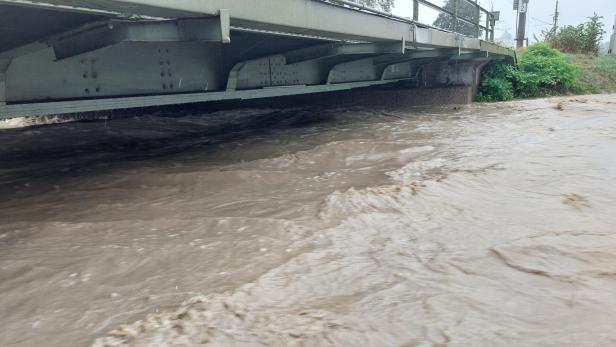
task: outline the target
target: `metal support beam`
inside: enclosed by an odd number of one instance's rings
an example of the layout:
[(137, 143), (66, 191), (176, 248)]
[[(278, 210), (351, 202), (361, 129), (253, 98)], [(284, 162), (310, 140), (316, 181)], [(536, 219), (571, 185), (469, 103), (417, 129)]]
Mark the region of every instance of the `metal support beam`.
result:
[(67, 32), (53, 38), (48, 42), (54, 51), (57, 60), (65, 59), (102, 48), (118, 44), (122, 42), (188, 42), (193, 41), (230, 43), (230, 32), (228, 11), (224, 11), (225, 15), (218, 18), (184, 19), (172, 21), (142, 21), (112, 20), (90, 24), (73, 31)]
[(384, 81), (399, 78), (398, 76), (404, 76), (403, 78), (411, 78), (411, 62), (406, 62), (402, 63), (392, 64), (387, 66), (382, 70), (381, 75), (381, 80)]
[(483, 59), (488, 58), (491, 60), (501, 60), (507, 58), (503, 56), (493, 56), (488, 54), (490, 53), (486, 52), (474, 52), (472, 53), (467, 53), (461, 54), (458, 56), (453, 56), (448, 59), (450, 61), (460, 61), (474, 59)]
[(388, 66), (394, 64), (425, 59), (432, 59), (447, 58), (458, 55), (458, 49), (445, 48), (441, 49), (419, 50), (408, 51), (403, 55), (391, 55), (379, 57), (375, 58), (375, 64), (378, 65)]
[(42, 101), (129, 96), (220, 90), (226, 71), (221, 70), (222, 60), (220, 44), (204, 42), (124, 42), (70, 58), (57, 60), (51, 47), (14, 58), (6, 73), (6, 100), (8, 104)]
[(28, 44), (6, 51), (0, 53), (0, 66), (2, 66), (3, 62), (9, 62), (13, 59), (39, 51), (47, 49), (49, 45), (42, 43), (37, 42)]
[[(365, 43), (349, 44), (334, 43), (312, 46), (278, 54), (245, 61), (238, 63), (231, 69), (227, 82), (227, 91), (257, 88), (261, 88), (284, 85), (313, 85), (325, 83), (329, 72), (333, 65), (344, 63), (350, 60), (378, 55), (404, 55), (405, 47), (404, 41), (396, 42)], [(345, 77), (338, 79), (343, 82), (349, 82), (377, 80), (378, 76), (371, 74), (355, 73), (361, 70), (366, 70), (365, 66), (352, 65), (345, 72)], [(364, 76), (358, 79), (358, 75)], [(354, 77), (347, 77), (354, 74)]]
[(382, 77), (382, 72), (380, 68), (375, 65), (373, 57), (337, 64), (329, 70), (327, 80), (327, 84), (334, 84), (354, 82), (380, 80)]
[(397, 54), (404, 53), (405, 45), (403, 41), (398, 42), (370, 43), (344, 44), (337, 43), (327, 44), (309, 47), (297, 50), (284, 54), (286, 58), (286, 63), (289, 64), (305, 61), (343, 55), (383, 54)]
[(277, 86), (312, 85), (323, 84), (325, 78), (323, 68), (319, 63), (312, 60), (308, 60), (288, 65), (284, 54), (279, 54), (237, 63), (231, 70), (228, 77), (226, 90), (230, 91), (252, 89), (265, 88)]
[(32, 103), (12, 105), (0, 105), (0, 119), (5, 119), (26, 116), (51, 115), (121, 109), (182, 104), (228, 100), (242, 100), (285, 96), (338, 91), (394, 83), (402, 80), (392, 80), (382, 81), (375, 81), (311, 86), (276, 87), (253, 90), (213, 92), (133, 97), (68, 101), (41, 103)]

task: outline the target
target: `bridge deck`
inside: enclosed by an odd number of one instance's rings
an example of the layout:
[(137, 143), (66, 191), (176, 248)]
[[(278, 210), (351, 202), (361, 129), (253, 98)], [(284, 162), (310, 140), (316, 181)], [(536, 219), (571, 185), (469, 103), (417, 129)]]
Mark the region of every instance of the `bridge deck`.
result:
[(245, 28), (284, 32), (292, 34), (311, 35), (344, 40), (362, 40), (366, 41), (397, 40), (403, 39), (408, 42), (420, 45), (479, 49), (481, 40), (428, 27), (410, 20), (405, 21), (398, 18), (387, 17), (338, 5), (330, 2), (318, 0), (186, 0), (180, 1), (156, 0), (0, 0), (0, 4), (18, 4), (31, 7), (62, 9), (70, 11), (121, 17), (162, 18), (178, 18), (212, 16), (218, 16), (221, 9), (227, 9), (231, 15), (231, 25), (237, 29)]

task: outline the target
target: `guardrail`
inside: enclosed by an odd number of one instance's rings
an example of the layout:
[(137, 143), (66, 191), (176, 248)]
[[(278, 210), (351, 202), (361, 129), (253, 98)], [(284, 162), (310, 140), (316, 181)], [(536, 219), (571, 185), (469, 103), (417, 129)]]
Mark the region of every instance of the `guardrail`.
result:
[[(494, 33), (495, 23), (499, 16), (499, 12), (493, 12), (486, 9), (479, 4), (477, 0), (449, 0), (444, 7), (440, 6), (429, 0), (407, 0), (413, 2), (413, 17), (402, 17), (367, 6), (363, 5), (351, 0), (318, 0), (318, 1), (341, 5), (347, 7), (357, 10), (391, 18), (397, 20), (403, 21), (446, 31), (460, 33), (469, 36), (473, 36), (480, 39), (484, 31), (484, 41), (494, 42)], [(438, 12), (442, 15), (449, 16), (450, 21), (444, 20), (448, 25), (438, 25), (420, 22), (419, 17), (420, 11), (420, 4)], [(473, 33), (468, 30), (461, 30), (461, 23), (474, 27)], [(482, 24), (482, 17), (485, 17), (485, 25)], [(471, 6), (471, 11), (468, 10), (465, 6)], [(466, 15), (470, 13), (470, 17)]]

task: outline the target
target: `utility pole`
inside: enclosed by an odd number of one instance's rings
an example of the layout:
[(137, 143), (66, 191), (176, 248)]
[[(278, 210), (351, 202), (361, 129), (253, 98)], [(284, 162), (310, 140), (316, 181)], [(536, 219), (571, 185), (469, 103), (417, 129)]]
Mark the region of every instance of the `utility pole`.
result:
[(557, 30), (558, 26), (559, 12), (558, 8), (559, 2), (560, 1), (556, 0), (556, 5), (553, 20), (553, 30), (554, 32)]
[[(610, 54), (616, 54), (616, 17), (615, 19), (615, 23), (613, 27), (613, 34), (611, 35), (610, 46), (608, 52)], [(1, 99), (0, 101), (1, 103)]]
[(520, 0), (518, 15), (516, 43), (516, 48), (521, 48), (524, 46), (524, 42), (526, 38), (526, 32), (525, 34), (526, 26), (526, 18), (528, 10), (528, 4), (529, 0)]

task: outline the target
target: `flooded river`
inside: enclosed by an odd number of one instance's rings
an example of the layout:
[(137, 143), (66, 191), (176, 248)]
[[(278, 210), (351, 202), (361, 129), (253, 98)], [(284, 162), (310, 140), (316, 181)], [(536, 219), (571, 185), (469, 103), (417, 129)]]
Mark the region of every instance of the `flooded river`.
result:
[(247, 346), (616, 346), (616, 95), (534, 100), (484, 105), (400, 109), (342, 108), (247, 109), (171, 117), (161, 114), (0, 131), (0, 346), (189, 346), (201, 344)]

